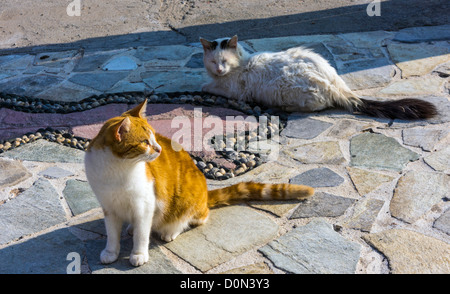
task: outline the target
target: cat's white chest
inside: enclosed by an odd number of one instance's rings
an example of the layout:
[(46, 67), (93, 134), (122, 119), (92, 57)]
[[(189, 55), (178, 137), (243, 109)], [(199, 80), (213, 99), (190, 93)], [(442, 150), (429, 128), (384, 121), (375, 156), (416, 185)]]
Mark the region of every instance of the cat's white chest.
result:
[(85, 153), (85, 166), (87, 178), (93, 190), (103, 209), (107, 212), (113, 213), (125, 221), (130, 222), (138, 215), (153, 213), (155, 206), (155, 198), (154, 185), (153, 181), (149, 181), (146, 175), (146, 169), (145, 162), (132, 162), (118, 158), (111, 153), (106, 147), (105, 149), (93, 149)]

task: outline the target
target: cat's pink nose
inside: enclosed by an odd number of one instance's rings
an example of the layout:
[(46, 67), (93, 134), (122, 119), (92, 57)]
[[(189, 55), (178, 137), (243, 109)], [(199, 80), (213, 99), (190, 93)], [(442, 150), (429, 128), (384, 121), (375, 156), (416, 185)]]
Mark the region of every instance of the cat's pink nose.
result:
[(158, 146), (154, 146), (153, 148), (156, 152), (161, 153), (162, 149), (161, 146), (157, 145)]
[(223, 72), (223, 70), (219, 68), (218, 70), (217, 68), (217, 73), (219, 73), (219, 74)]

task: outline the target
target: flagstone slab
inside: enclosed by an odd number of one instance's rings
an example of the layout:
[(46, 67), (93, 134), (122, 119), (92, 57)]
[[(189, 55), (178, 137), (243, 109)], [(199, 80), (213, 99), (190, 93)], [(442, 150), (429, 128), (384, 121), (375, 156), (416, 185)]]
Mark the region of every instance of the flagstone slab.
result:
[(303, 201), (299, 204), (297, 208), (290, 217), (290, 219), (304, 218), (315, 217), (337, 217), (343, 215), (346, 210), (356, 201), (355, 199), (343, 197), (331, 194), (324, 192), (316, 192), (313, 196)]
[(10, 79), (7, 81), (0, 83), (0, 92), (4, 92), (6, 93), (32, 97), (36, 95), (42, 91), (47, 89), (50, 85), (54, 85), (58, 84), (63, 81), (63, 78), (55, 76), (50, 75), (38, 74), (39, 75), (25, 76), (20, 76)]
[(101, 69), (102, 65), (114, 55), (112, 54), (118, 53), (114, 51), (112, 52), (102, 52), (98, 53), (94, 52), (90, 53), (85, 53), (74, 68), (73, 72), (88, 72), (97, 70)]
[(28, 68), (32, 63), (33, 62), (35, 57), (33, 55), (29, 55), (25, 54), (26, 55), (11, 55), (11, 57), (3, 57), (3, 62), (0, 61), (0, 68), (3, 70), (24, 70)]
[(51, 52), (46, 52), (37, 54), (34, 60), (33, 65), (36, 66), (43, 66), (55, 68), (63, 67), (66, 64), (73, 60), (78, 51), (76, 50), (69, 50), (71, 51)]
[(303, 163), (309, 164), (313, 163), (334, 164), (342, 164), (346, 161), (342, 153), (338, 142), (334, 141), (326, 141), (324, 142), (318, 142), (310, 143), (287, 149), (287, 150), (282, 151), (287, 155)]
[(116, 72), (85, 73), (77, 73), (73, 75), (69, 78), (69, 81), (76, 84), (92, 88), (99, 91), (107, 91), (119, 81), (123, 79), (128, 76), (129, 72), (114, 71)]
[(222, 274), (274, 274), (274, 272), (268, 267), (266, 263), (262, 262), (252, 264), (236, 268), (223, 272), (220, 273)]
[(66, 186), (63, 191), (63, 194), (74, 216), (88, 211), (95, 208), (100, 207), (100, 205), (88, 182), (70, 179), (66, 182)]
[(443, 86), (446, 80), (439, 77), (433, 76), (428, 76), (430, 77), (422, 78), (406, 79), (393, 82), (389, 85), (381, 90), (380, 91), (381, 94), (392, 95), (409, 95), (416, 96), (421, 95), (440, 94), (443, 90)]
[(370, 232), (373, 224), (375, 221), (380, 211), (384, 204), (384, 201), (376, 199), (371, 199), (365, 198), (360, 200), (356, 203), (352, 214), (347, 221), (344, 222), (344, 226), (354, 229), (358, 229), (365, 232)]
[(312, 139), (316, 137), (333, 125), (334, 124), (322, 121), (309, 118), (305, 118), (304, 116), (299, 116), (291, 115), (288, 119), (287, 124), (281, 133), (282, 136), (286, 136), (291, 138), (308, 139)]
[(337, 71), (349, 87), (353, 90), (357, 90), (373, 88), (385, 86), (391, 82), (393, 77), (396, 73), (395, 66), (391, 64), (387, 58), (381, 57), (382, 58), (366, 59), (340, 64)]
[(395, 34), (394, 40), (407, 43), (426, 42), (433, 41), (446, 40), (450, 39), (450, 24), (445, 24), (447, 25), (433, 26), (418, 27), (406, 28), (401, 30)]
[(78, 262), (72, 257), (68, 257), (69, 253), (74, 253), (79, 255), (80, 266), (86, 250), (81, 240), (75, 237), (67, 228), (63, 228), (52, 231), (28, 240), (13, 244), (0, 250), (0, 274), (65, 274), (75, 268), (71, 266), (71, 262)]
[(351, 42), (356, 48), (361, 48), (368, 49), (373, 56), (377, 58), (384, 57), (381, 47), (386, 41), (392, 39), (395, 33), (384, 31), (370, 31), (368, 32), (362, 32), (340, 34), (339, 36), (346, 40)]
[(450, 146), (446, 146), (444, 149), (434, 152), (430, 155), (424, 157), (424, 161), (435, 170), (438, 171), (446, 173), (450, 173)]
[(193, 54), (189, 60), (185, 65), (185, 67), (190, 68), (204, 68), (203, 57), (203, 53), (195, 53), (197, 54)]
[(52, 166), (39, 173), (39, 175), (43, 176), (50, 179), (57, 179), (67, 177), (74, 175), (71, 171), (66, 170), (55, 166)]
[(0, 158), (0, 188), (2, 188), (15, 185), (31, 177), (31, 173), (25, 168), (21, 162), (15, 161), (7, 160)]
[(2, 229), (0, 236), (0, 244), (6, 243), (23, 236), (38, 232), (50, 227), (66, 221), (66, 214), (60, 202), (58, 193), (49, 181), (43, 178), (39, 178), (32, 186), (22, 193), (10, 200), (0, 206), (0, 226)]
[(350, 177), (358, 192), (362, 196), (367, 194), (373, 191), (383, 184), (390, 182), (395, 179), (393, 178), (395, 177), (371, 171), (358, 168), (351, 167), (347, 167)]
[(359, 133), (364, 129), (368, 129), (373, 124), (368, 122), (363, 122), (355, 120), (341, 119), (343, 120), (340, 120), (332, 126), (326, 134), (327, 136), (331, 136), (337, 138), (347, 138), (355, 134)]
[(54, 87), (51, 87), (43, 91), (35, 96), (38, 98), (55, 101), (62, 102), (77, 102), (94, 95), (98, 95), (102, 93), (101, 92), (93, 89), (87, 88), (83, 86), (77, 85), (67, 81), (63, 81), (63, 82), (59, 84)]
[(0, 154), (1, 157), (6, 157), (14, 159), (23, 160), (43, 162), (49, 162), (82, 163), (84, 162), (84, 152), (80, 150), (68, 147), (41, 139), (34, 142), (23, 145), (19, 147)]
[[(20, 59), (25, 56), (26, 56), (28, 55), (19, 54), (12, 54), (10, 55), (4, 55), (0, 56), (0, 68), (4, 69), (3, 68), (3, 66), (7, 64), (12, 61), (19, 59)], [(29, 58), (31, 58), (31, 55), (29, 55), (28, 54)]]
[(405, 167), (408, 162), (418, 160), (420, 155), (402, 146), (393, 138), (381, 134), (371, 133), (363, 133), (352, 138), (350, 142), (351, 166), (356, 166), (369, 168), (393, 170), (400, 171)]
[(405, 145), (413, 146), (422, 148), (422, 150), (427, 151), (432, 151), (436, 143), (437, 143), (450, 132), (447, 130), (425, 129), (421, 129), (413, 128), (411, 129), (404, 129), (402, 132), (403, 141)]
[(328, 168), (324, 167), (322, 168), (318, 168), (309, 170), (294, 177), (289, 180), (290, 184), (305, 185), (313, 187), (333, 187), (338, 186), (344, 182), (344, 178), (339, 175)]
[(179, 236), (173, 241), (164, 246), (197, 268), (202, 271), (206, 271), (250, 249), (263, 244), (275, 237), (278, 231), (278, 225), (267, 217), (249, 208), (241, 206), (231, 206), (217, 209), (211, 210), (208, 222), (204, 225), (198, 227), (184, 233)]
[(266, 211), (267, 211), (279, 217), (285, 216), (286, 214), (298, 205), (300, 201), (298, 200), (291, 200), (273, 201), (269, 201), (265, 200), (267, 201), (250, 201), (246, 203), (250, 205), (250, 206)]
[(250, 44), (253, 49), (260, 52), (263, 51), (267, 51), (276, 52), (286, 50), (293, 47), (304, 46), (311, 43), (318, 43), (326, 41), (341, 41), (339, 37), (332, 35), (307, 35), (303, 36), (294, 36), (274, 38), (251, 39), (244, 42)]
[(275, 266), (291, 273), (300, 274), (354, 274), (360, 255), (361, 245), (347, 240), (333, 230), (332, 226), (321, 219), (310, 221), (307, 225), (295, 228), (289, 232), (259, 249), (263, 254), (273, 262)]
[(430, 210), (436, 204), (440, 202), (443, 198), (447, 197), (450, 190), (450, 176), (442, 173), (418, 171), (409, 171), (400, 178), (394, 191), (393, 197), (390, 203), (390, 211), (392, 216), (409, 223), (413, 223)]
[(450, 235), (450, 209), (447, 210), (447, 211), (442, 214), (439, 218), (437, 218), (433, 224), (433, 227), (442, 231), (449, 235)]
[(153, 89), (158, 93), (170, 92), (197, 91), (201, 91), (201, 85), (206, 82), (209, 78), (205, 71), (191, 71), (181, 70), (179, 71), (151, 71), (143, 72), (141, 75), (143, 82)]
[(167, 61), (169, 62), (175, 60), (184, 60), (190, 56), (196, 49), (193, 47), (182, 45), (173, 45), (171, 46), (160, 46), (142, 47), (138, 47), (134, 55), (137, 58), (142, 61), (150, 61), (154, 60)]
[(420, 44), (390, 43), (387, 48), (392, 59), (399, 68), (401, 69), (403, 78), (413, 76), (422, 76), (429, 73), (440, 64), (450, 61), (450, 49), (446, 46), (438, 46), (435, 44), (420, 43)]
[(140, 82), (136, 83), (132, 83), (128, 81), (122, 80), (117, 83), (114, 87), (107, 91), (107, 93), (114, 93), (135, 92), (142, 92), (149, 91), (150, 93), (151, 88), (150, 88), (144, 83)]
[(133, 246), (132, 238), (128, 237), (127, 239), (121, 241), (121, 250), (117, 261), (111, 264), (103, 265), (100, 261), (100, 253), (105, 248), (106, 240), (89, 240), (86, 244), (87, 258), (92, 274), (177, 274), (181, 273), (156, 245), (154, 245), (154, 242), (150, 241), (149, 256), (149, 261), (143, 265), (138, 267), (132, 266), (129, 261), (129, 256)]
[(363, 239), (373, 246), (387, 257), (392, 274), (450, 274), (450, 245), (440, 240), (413, 231), (402, 229), (392, 229), (378, 233), (365, 235), (364, 234)]
[(134, 60), (128, 56), (118, 56), (120, 57), (115, 57), (110, 60), (104, 65), (103, 65), (102, 69), (106, 71), (116, 71), (129, 70), (133, 70), (137, 68), (138, 66)]

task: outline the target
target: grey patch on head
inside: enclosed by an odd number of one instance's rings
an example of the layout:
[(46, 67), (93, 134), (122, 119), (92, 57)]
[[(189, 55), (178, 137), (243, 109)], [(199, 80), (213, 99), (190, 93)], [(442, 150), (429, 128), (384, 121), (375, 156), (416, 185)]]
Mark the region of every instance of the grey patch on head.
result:
[(231, 39), (226, 39), (222, 41), (221, 40), (220, 47), (222, 49), (226, 49), (229, 41)]

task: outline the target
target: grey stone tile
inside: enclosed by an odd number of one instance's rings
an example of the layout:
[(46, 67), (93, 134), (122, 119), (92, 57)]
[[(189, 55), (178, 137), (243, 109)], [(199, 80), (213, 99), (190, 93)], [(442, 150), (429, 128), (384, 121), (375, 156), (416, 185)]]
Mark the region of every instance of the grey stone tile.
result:
[(135, 54), (135, 57), (142, 61), (157, 60), (183, 60), (188, 58), (196, 49), (192, 47), (183, 45), (173, 45), (171, 46), (162, 46), (142, 47), (138, 47)]
[(294, 229), (263, 247), (258, 250), (273, 262), (275, 266), (291, 273), (300, 274), (310, 274), (314, 273), (325, 274), (351, 274), (355, 273), (357, 264), (360, 256), (361, 246), (358, 244), (347, 240), (333, 230), (332, 226), (323, 220), (312, 220), (309, 224)]
[(8, 80), (0, 84), (0, 91), (6, 93), (27, 96), (34, 96), (42, 91), (47, 89), (51, 85), (55, 85), (63, 81), (63, 78), (49, 75), (39, 74), (40, 75), (26, 76), (19, 76)]
[(25, 241), (0, 249), (0, 274), (67, 274), (67, 269), (71, 270), (75, 269), (69, 264), (73, 261), (78, 262), (70, 257), (67, 261), (69, 252), (79, 254), (81, 263), (85, 252), (85, 248), (81, 240), (78, 239), (65, 228), (55, 230)]
[(25, 168), (21, 162), (2, 159), (0, 157), (0, 188), (11, 186), (15, 185), (30, 177), (31, 173)]
[(393, 138), (381, 134), (371, 133), (363, 133), (352, 138), (350, 142), (351, 166), (356, 166), (379, 169), (386, 169), (400, 171), (405, 167), (408, 162), (418, 160), (420, 155), (402, 146)]
[(333, 187), (338, 186), (344, 182), (344, 178), (343, 178), (328, 168), (324, 167), (322, 168), (318, 168), (309, 170), (290, 179), (290, 184), (306, 185), (314, 187)]
[(52, 166), (41, 172), (38, 174), (40, 175), (50, 179), (55, 179), (72, 176), (73, 174), (73, 173), (64, 169), (54, 166)]
[(282, 136), (286, 136), (291, 138), (308, 139), (312, 139), (316, 137), (333, 125), (332, 123), (325, 122), (318, 120), (313, 119), (300, 116), (291, 115), (288, 119), (287, 125), (281, 133)]
[(352, 90), (356, 90), (380, 87), (388, 85), (396, 73), (395, 66), (390, 63), (387, 58), (381, 57), (383, 58), (369, 59), (365, 59), (357, 61), (349, 62), (344, 63), (338, 67), (338, 72), (343, 79)]
[(443, 241), (424, 235), (420, 233), (405, 229), (392, 229), (376, 233), (363, 236), (364, 240), (381, 252), (386, 256), (389, 262), (389, 266), (393, 274), (448, 274), (450, 260), (449, 255), (450, 249), (450, 245)]
[(341, 150), (338, 142), (334, 141), (326, 141), (322, 142), (315, 142), (293, 147), (283, 151), (287, 155), (303, 163), (309, 164), (311, 163), (334, 164), (342, 164), (346, 162)]
[(74, 216), (88, 211), (95, 208), (100, 207), (100, 205), (88, 182), (81, 181), (77, 180), (69, 180), (66, 182), (66, 186), (63, 192), (63, 194)]
[(346, 210), (356, 201), (355, 199), (338, 196), (323, 192), (316, 192), (313, 196), (308, 199), (301, 202), (297, 208), (292, 214), (289, 219), (292, 219), (314, 217), (337, 217), (343, 215)]
[(265, 243), (275, 237), (278, 231), (278, 225), (267, 217), (249, 208), (241, 206), (230, 206), (211, 210), (208, 222), (204, 225), (198, 227), (182, 234), (175, 240), (164, 245), (170, 250), (194, 266), (202, 271), (206, 271), (252, 248)]
[(450, 39), (450, 25), (446, 24), (447, 25), (436, 26), (418, 27), (408, 28), (401, 30), (395, 34), (394, 40), (403, 42), (408, 43), (425, 42), (442, 40), (446, 40)]
[(57, 162), (84, 163), (84, 152), (80, 150), (53, 143), (42, 139), (19, 147), (1, 154), (0, 156), (15, 159), (32, 161), (45, 162)]
[(365, 232), (370, 232), (371, 229), (376, 219), (379, 212), (384, 204), (384, 201), (376, 199), (369, 199), (365, 198), (358, 201), (355, 206), (352, 214), (350, 218), (346, 221), (345, 221), (344, 225), (349, 228), (358, 229)]
[(48, 180), (40, 177), (33, 185), (33, 186), (4, 204), (0, 205), (0, 226), (2, 229), (2, 234), (0, 234), (0, 245), (23, 236), (38, 232), (50, 227), (61, 223), (66, 220), (66, 214), (60, 202), (58, 193)]
[(394, 191), (393, 197), (390, 203), (390, 211), (392, 216), (400, 219), (406, 222), (411, 223), (415, 222), (426, 213), (431, 210), (433, 206), (440, 202), (445, 197), (447, 197), (450, 190), (450, 176), (441, 173), (417, 171), (409, 171), (400, 178)]
[(433, 225), (433, 227), (442, 231), (449, 235), (450, 235), (450, 209), (447, 210), (447, 211), (443, 213), (440, 217), (436, 219)]
[(129, 72), (109, 72), (107, 73), (104, 72), (100, 73), (80, 73), (72, 75), (69, 79), (73, 83), (89, 87), (95, 89), (99, 91), (107, 91), (118, 82), (128, 76)]
[(76, 50), (69, 50), (71, 51), (53, 52), (46, 52), (37, 54), (34, 60), (33, 65), (38, 66), (43, 66), (50, 67), (54, 68), (63, 66), (69, 62), (74, 58), (78, 51)]
[(158, 93), (169, 92), (197, 91), (201, 91), (201, 85), (207, 81), (208, 77), (206, 72), (202, 71), (197, 71), (182, 70), (178, 71), (153, 71), (143, 72), (141, 75), (143, 82), (152, 88)]
[(108, 71), (116, 71), (133, 70), (137, 68), (138, 67), (136, 63), (133, 59), (128, 56), (118, 56), (120, 57), (115, 57), (110, 60), (104, 65), (103, 65), (102, 69)]

